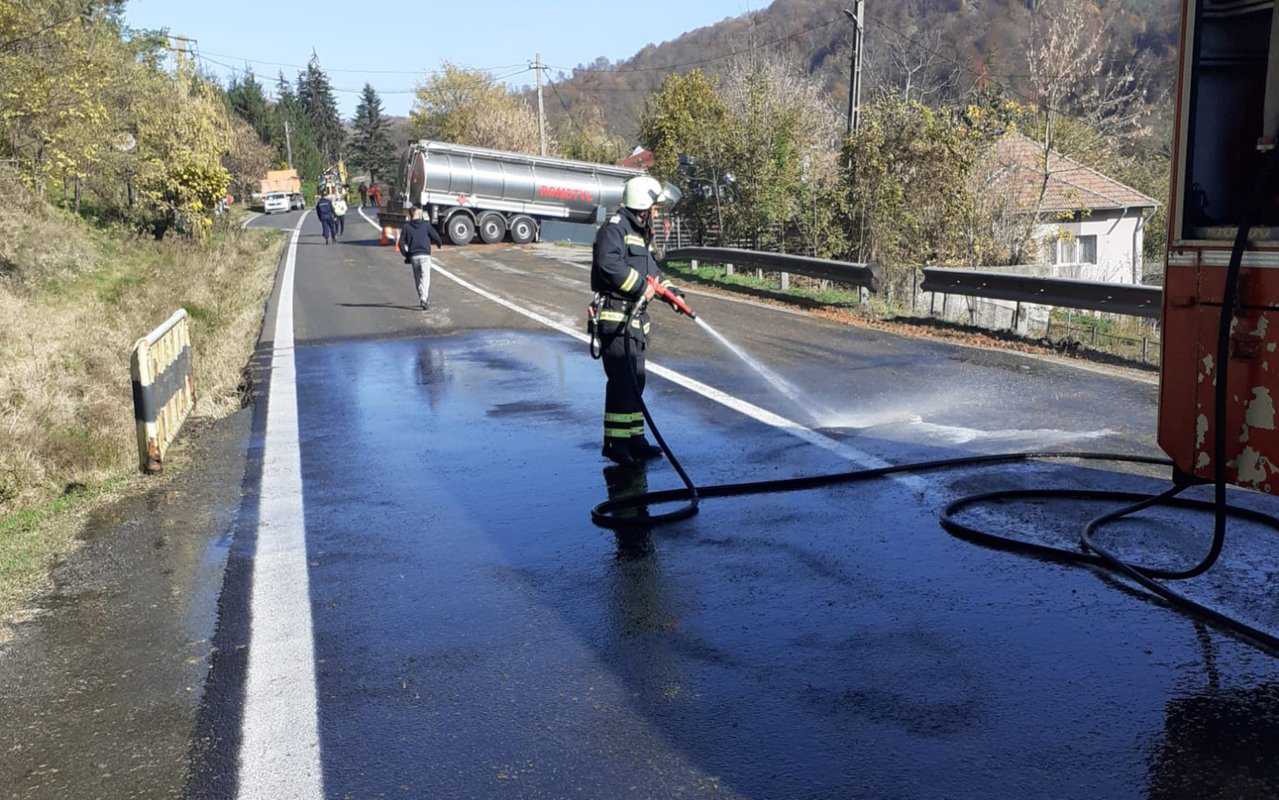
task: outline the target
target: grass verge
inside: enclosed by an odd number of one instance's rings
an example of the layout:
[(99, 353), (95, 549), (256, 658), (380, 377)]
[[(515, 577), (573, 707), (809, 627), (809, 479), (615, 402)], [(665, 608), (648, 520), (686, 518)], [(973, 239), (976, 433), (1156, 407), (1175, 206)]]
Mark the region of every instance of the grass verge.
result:
[(256, 340), (284, 238), (278, 232), (221, 227), (205, 242), (152, 240), (124, 230), (93, 228), (76, 217), (29, 198), (0, 208), (0, 362), (0, 620), (8, 616), (43, 583), (50, 567), (75, 545), (74, 517), (133, 487), (137, 460), (128, 359), (134, 341), (183, 306), (191, 317), (198, 418), (219, 418), (241, 407), (245, 367)]

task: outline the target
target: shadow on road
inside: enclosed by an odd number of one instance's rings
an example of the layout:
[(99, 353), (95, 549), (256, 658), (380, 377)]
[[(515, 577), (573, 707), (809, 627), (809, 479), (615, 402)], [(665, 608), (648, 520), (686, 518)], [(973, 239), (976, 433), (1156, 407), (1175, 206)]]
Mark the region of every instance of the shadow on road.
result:
[(347, 308), (375, 308), (399, 310), (414, 311), (419, 311), (420, 307), (416, 305), (401, 305), (390, 303), (338, 303), (337, 306)]

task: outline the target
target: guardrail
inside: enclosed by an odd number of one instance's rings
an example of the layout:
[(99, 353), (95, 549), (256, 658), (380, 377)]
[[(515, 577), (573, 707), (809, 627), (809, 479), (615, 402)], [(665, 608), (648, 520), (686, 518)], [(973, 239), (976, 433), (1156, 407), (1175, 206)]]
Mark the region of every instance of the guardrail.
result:
[(155, 473), (161, 470), (164, 456), (194, 405), (195, 397), (188, 315), (184, 309), (179, 309), (163, 324), (135, 343), (131, 356), (132, 391), (138, 443), (140, 466), (144, 472)]
[(864, 287), (873, 292), (878, 292), (881, 281), (878, 265), (830, 260), (791, 254), (764, 252), (732, 248), (704, 247), (684, 247), (667, 250), (663, 256), (663, 261), (696, 261), (754, 267)]
[(1162, 306), (1162, 290), (1158, 287), (1030, 276), (955, 268), (925, 267), (922, 291), (979, 297), (1153, 318), (1160, 317)]

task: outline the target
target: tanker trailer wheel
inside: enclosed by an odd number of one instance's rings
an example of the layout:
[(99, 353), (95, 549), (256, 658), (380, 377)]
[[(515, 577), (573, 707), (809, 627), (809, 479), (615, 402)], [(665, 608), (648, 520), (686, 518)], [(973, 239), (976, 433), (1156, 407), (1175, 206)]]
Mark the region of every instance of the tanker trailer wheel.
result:
[(498, 213), (489, 213), (480, 217), (478, 227), (481, 240), (487, 244), (495, 244), (501, 242), (506, 233), (506, 224), (504, 218)]
[(476, 232), (474, 223), (467, 213), (458, 213), (449, 219), (446, 226), (448, 237), (454, 245), (463, 246), (468, 245), (474, 238)]
[(509, 228), (512, 241), (517, 244), (527, 244), (533, 241), (537, 233), (537, 227), (536, 223), (532, 218), (525, 216), (518, 216), (511, 221)]

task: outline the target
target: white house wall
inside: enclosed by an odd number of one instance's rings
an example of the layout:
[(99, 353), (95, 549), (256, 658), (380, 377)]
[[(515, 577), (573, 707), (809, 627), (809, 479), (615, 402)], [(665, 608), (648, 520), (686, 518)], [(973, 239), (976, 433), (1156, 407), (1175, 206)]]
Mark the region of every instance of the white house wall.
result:
[[(1035, 238), (1042, 243), (1048, 243), (1063, 232), (1076, 236), (1097, 236), (1097, 264), (1058, 264), (1053, 267), (1053, 277), (1116, 283), (1139, 283), (1142, 266), (1142, 243), (1143, 209), (1132, 209), (1123, 214), (1117, 211), (1094, 211), (1079, 222), (1054, 222), (1036, 226)], [(1137, 258), (1134, 270), (1134, 254)]]

